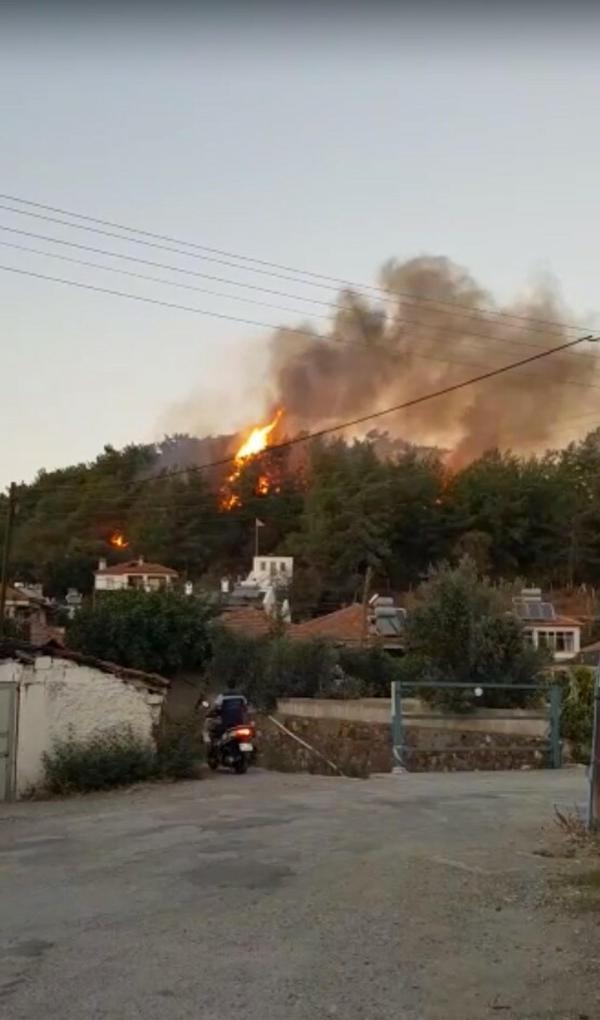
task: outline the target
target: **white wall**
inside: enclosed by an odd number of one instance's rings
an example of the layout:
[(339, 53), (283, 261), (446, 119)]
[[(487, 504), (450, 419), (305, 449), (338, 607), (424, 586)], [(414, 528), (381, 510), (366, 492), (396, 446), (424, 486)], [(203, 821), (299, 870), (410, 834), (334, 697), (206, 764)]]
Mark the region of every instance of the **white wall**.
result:
[(557, 624), (553, 625), (549, 623), (547, 626), (537, 626), (529, 628), (533, 646), (537, 648), (541, 646), (540, 635), (545, 634), (553, 635), (557, 632), (572, 634), (573, 646), (572, 650), (566, 651), (561, 651), (551, 647), (554, 662), (567, 661), (571, 659), (580, 652), (580, 640), (581, 632), (579, 627), (561, 626)]
[(31, 666), (9, 660), (0, 663), (0, 682), (16, 682), (18, 687), (18, 712), (16, 762), (16, 787), (18, 796), (43, 780), (42, 754), (51, 749), (54, 742), (68, 737), (71, 732), (78, 739), (119, 726), (128, 725), (140, 737), (152, 740), (154, 723), (158, 720), (165, 695), (152, 692), (142, 684), (124, 680), (96, 669), (79, 665), (69, 661), (40, 655)]
[(140, 574), (131, 575), (123, 574), (111, 575), (95, 574), (95, 590), (99, 591), (116, 590), (122, 590), (130, 588), (129, 577), (133, 578), (134, 583), (133, 588), (136, 583), (142, 588), (148, 592), (158, 590), (162, 587), (170, 587), (174, 581), (172, 575)]
[(291, 582), (293, 575), (293, 567), (294, 561), (293, 557), (279, 556), (255, 556), (253, 559), (253, 566), (251, 578), (262, 585), (268, 582)]

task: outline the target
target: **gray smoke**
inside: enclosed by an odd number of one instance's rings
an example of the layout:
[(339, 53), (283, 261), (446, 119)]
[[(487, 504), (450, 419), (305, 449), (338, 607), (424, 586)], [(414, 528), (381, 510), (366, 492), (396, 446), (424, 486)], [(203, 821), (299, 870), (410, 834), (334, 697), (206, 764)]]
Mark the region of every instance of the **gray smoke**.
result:
[[(325, 427), (403, 402), (558, 345), (579, 335), (554, 323), (573, 321), (549, 284), (538, 285), (528, 298), (503, 309), (467, 273), (444, 257), (419, 257), (403, 263), (391, 260), (381, 269), (380, 284), (388, 293), (379, 301), (351, 291), (342, 292), (328, 334), (305, 336), (280, 328), (270, 340), (270, 402), (285, 408), (285, 431), (289, 434)], [(528, 366), (349, 431), (349, 435), (366, 435), (374, 426), (419, 444), (435, 444), (452, 451), (449, 462), (457, 467), (495, 446), (522, 452), (537, 450), (558, 441), (563, 420), (588, 410), (600, 409), (600, 400), (589, 380), (597, 363), (589, 348), (584, 355), (572, 352), (554, 355)]]

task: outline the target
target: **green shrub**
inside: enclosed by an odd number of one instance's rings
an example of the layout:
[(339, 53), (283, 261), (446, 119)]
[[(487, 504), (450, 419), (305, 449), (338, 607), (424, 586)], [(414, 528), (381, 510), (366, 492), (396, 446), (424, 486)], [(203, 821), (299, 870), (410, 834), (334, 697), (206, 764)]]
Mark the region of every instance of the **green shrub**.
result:
[(593, 724), (594, 702), (594, 670), (584, 666), (579, 666), (565, 671), (562, 677), (563, 687), (562, 715), (561, 730), (564, 737), (572, 743), (574, 757), (579, 761), (588, 762), (590, 757)]
[(200, 763), (204, 757), (204, 748), (201, 729), (196, 719), (192, 717), (191, 721), (178, 724), (167, 722), (159, 733), (157, 741), (157, 772), (161, 777), (175, 779), (197, 778)]
[(157, 755), (153, 745), (139, 737), (128, 726), (93, 735), (83, 740), (76, 740), (72, 734), (66, 739), (55, 743), (51, 751), (43, 754), (43, 761), (46, 784), (50, 792), (60, 794), (100, 790), (156, 778), (158, 771)]

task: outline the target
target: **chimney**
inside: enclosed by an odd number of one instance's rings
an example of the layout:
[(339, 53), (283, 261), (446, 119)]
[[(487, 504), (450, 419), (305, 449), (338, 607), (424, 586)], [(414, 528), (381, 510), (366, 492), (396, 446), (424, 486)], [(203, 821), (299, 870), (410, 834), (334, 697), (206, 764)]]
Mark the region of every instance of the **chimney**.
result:
[(143, 556), (139, 556), (138, 559), (138, 565), (142, 566), (144, 563), (144, 558)]
[(107, 569), (107, 561), (105, 557), (100, 557), (98, 563), (98, 571), (102, 571)]
[(229, 578), (225, 577), (221, 579), (221, 594), (228, 594), (230, 591), (230, 582)]

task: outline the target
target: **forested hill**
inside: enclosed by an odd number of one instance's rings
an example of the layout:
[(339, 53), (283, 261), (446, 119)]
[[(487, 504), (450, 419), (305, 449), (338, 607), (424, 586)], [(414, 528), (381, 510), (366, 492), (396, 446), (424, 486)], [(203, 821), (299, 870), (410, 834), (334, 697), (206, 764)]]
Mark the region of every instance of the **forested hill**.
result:
[[(374, 580), (381, 590), (400, 590), (419, 581), (429, 564), (470, 552), (481, 568), (495, 577), (520, 578), (539, 584), (600, 581), (600, 433), (600, 429), (564, 450), (530, 458), (492, 452), (451, 475), (436, 454), (405, 450), (386, 460), (377, 456), (372, 443), (305, 443), (302, 458), (279, 450), (246, 467), (235, 485), (242, 504), (227, 512), (218, 506), (222, 473), (194, 470), (153, 478), (161, 462), (159, 447), (129, 446), (119, 452), (108, 446), (93, 463), (40, 474), (33, 484), (20, 486), (11, 560), (11, 578), (43, 582), (48, 594), (61, 595), (70, 585), (89, 592), (99, 555), (113, 562), (139, 555), (176, 567), (188, 578), (215, 581), (224, 573), (247, 572), (253, 550), (255, 518), (266, 524), (260, 531), (261, 551), (285, 551), (296, 556), (295, 603), (304, 612), (330, 607), (356, 595), (368, 563), (374, 568)], [(267, 463), (272, 481), (269, 493), (258, 495), (258, 478)], [(109, 541), (116, 532), (123, 532), (129, 548), (119, 551)], [(6, 498), (1, 498), (0, 519), (6, 518)]]

